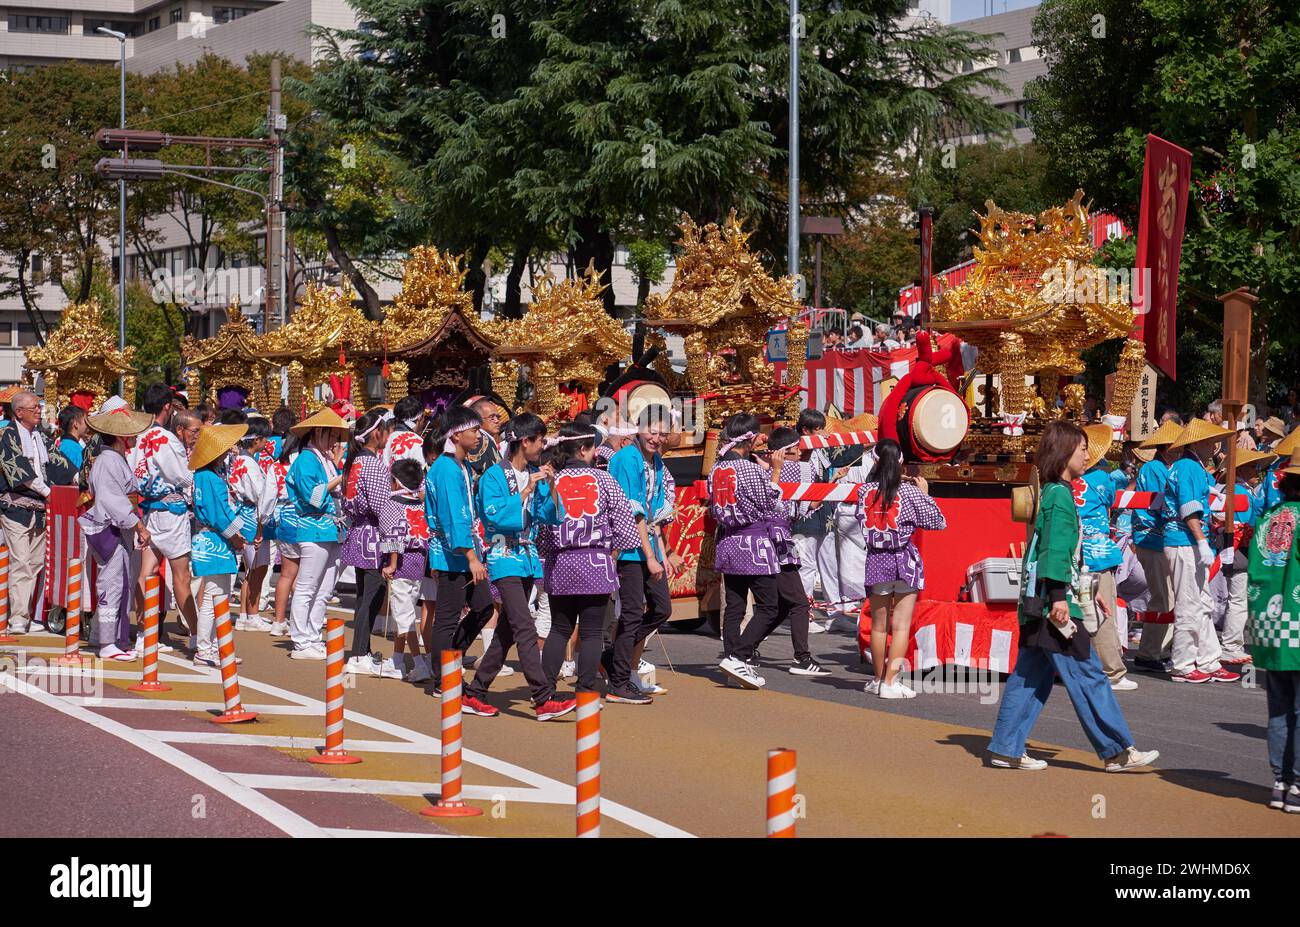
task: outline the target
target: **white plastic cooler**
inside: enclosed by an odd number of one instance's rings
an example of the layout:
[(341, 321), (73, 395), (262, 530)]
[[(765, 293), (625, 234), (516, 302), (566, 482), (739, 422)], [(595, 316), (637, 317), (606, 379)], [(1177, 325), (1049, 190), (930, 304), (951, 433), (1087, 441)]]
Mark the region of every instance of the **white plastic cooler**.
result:
[(998, 602), (1009, 603), (1019, 601), (1022, 574), (1020, 558), (994, 557), (981, 560), (968, 567), (966, 576), (971, 598), (973, 602)]

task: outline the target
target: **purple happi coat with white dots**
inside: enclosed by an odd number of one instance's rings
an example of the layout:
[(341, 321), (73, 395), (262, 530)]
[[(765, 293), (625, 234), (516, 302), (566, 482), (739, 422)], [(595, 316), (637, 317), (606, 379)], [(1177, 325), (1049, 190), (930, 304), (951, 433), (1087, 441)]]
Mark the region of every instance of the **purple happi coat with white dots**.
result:
[(554, 526), (539, 526), (538, 545), (543, 558), (544, 587), (548, 594), (558, 595), (612, 594), (618, 586), (614, 551), (638, 549), (640, 545), (640, 537), (631, 507), (618, 482), (606, 472), (592, 467), (565, 467), (556, 475), (555, 488), (563, 513), (561, 524)]
[(768, 471), (752, 460), (738, 457), (717, 462), (710, 474), (708, 484), (711, 514), (717, 526), (717, 538), (714, 562), (717, 573), (739, 575), (775, 575), (779, 570), (778, 547), (790, 544), (789, 519), (779, 489), (772, 484)]
[(364, 569), (380, 569), (380, 544), (379, 515), (389, 505), (392, 488), (391, 471), (379, 456), (368, 450), (362, 449), (353, 461), (345, 481), (342, 505), (343, 512), (351, 520), (340, 552), (340, 565)]
[(866, 550), (865, 583), (868, 588), (878, 584), (901, 581), (916, 590), (924, 589), (924, 565), (912, 537), (919, 530), (940, 530), (946, 527), (945, 517), (934, 500), (915, 485), (905, 481), (900, 484), (890, 507), (882, 510), (879, 498), (879, 484), (874, 482), (865, 483), (857, 490), (856, 513), (864, 533)]

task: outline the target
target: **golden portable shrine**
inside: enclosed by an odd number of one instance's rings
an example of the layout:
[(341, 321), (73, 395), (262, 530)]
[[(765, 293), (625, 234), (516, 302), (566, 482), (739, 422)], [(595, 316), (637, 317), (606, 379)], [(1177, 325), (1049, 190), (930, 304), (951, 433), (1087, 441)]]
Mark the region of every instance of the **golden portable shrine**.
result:
[(182, 341), (181, 354), (186, 366), (186, 387), (191, 402), (197, 405), (201, 400), (218, 407), (225, 392), (234, 391), (246, 398), (252, 407), (269, 416), (279, 404), (279, 366), (258, 355), (260, 346), (257, 333), (243, 316), (238, 302), (233, 302), (229, 309), (228, 320), (213, 338), (201, 339), (185, 336)]
[(63, 310), (59, 324), (52, 329), (43, 347), (29, 347), (26, 352), (23, 377), (27, 388), (34, 388), (39, 375), (44, 381), (46, 409), (55, 414), (80, 394), (93, 409), (117, 391), (119, 377), (124, 377), (126, 396), (135, 396), (134, 346), (127, 346), (124, 351), (118, 351), (118, 334), (103, 324), (104, 311), (96, 299), (84, 302), (71, 304)]

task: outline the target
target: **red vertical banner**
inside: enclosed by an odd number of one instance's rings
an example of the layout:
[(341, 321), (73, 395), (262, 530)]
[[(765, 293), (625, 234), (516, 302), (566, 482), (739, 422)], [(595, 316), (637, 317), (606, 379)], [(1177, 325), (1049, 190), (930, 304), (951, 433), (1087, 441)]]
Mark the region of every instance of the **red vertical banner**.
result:
[(1148, 363), (1176, 380), (1176, 304), (1180, 261), (1191, 171), (1191, 152), (1149, 133), (1147, 140), (1141, 201), (1136, 263), (1145, 280), (1133, 287), (1133, 303), (1138, 315), (1138, 334), (1145, 344)]

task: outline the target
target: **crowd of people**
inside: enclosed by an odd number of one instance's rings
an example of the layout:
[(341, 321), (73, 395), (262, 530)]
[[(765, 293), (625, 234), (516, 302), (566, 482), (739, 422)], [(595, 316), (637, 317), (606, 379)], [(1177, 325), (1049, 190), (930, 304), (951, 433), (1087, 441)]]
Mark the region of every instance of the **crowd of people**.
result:
[[(495, 398), (475, 395), (434, 415), (415, 396), (347, 418), (328, 406), (300, 421), (284, 407), (268, 418), (245, 408), (189, 408), (183, 392), (153, 384), (137, 412), (113, 396), (95, 411), (68, 406), (47, 438), (37, 396), (19, 390), (0, 436), (0, 525), (10, 552), (10, 630), (21, 635), (39, 623), (37, 581), (44, 558), (45, 500), (54, 485), (80, 485), (91, 500), (80, 516), (85, 552), (95, 564), (93, 642), (105, 660), (137, 660), (144, 580), (163, 567), (184, 640), (162, 633), (162, 649), (184, 649), (199, 666), (217, 667), (216, 604), (239, 597), (238, 631), (285, 637), (290, 659), (325, 660), (325, 614), (345, 570), (355, 576), (356, 600), (346, 672), (441, 686), (439, 653), (485, 643), (462, 701), (468, 714), (496, 716), (488, 692), (513, 648), (539, 721), (561, 717), (576, 705), (558, 686), (563, 678), (616, 704), (647, 705), (666, 690), (645, 678), (644, 645), (672, 614), (669, 581), (684, 565), (665, 528), (674, 519), (675, 485), (662, 453), (676, 439), (667, 408), (648, 405), (634, 421), (577, 417), (554, 431), (528, 411), (510, 418)], [(1146, 441), (1126, 443), (1118, 466), (1108, 464), (1112, 426), (1054, 420), (1039, 440), (1036, 464), (1041, 483), (1022, 569), (1020, 652), (1004, 693), (991, 749), (993, 766), (1033, 770), (1045, 765), (1024, 753), (1024, 742), (1056, 679), (1064, 684), (1099, 755), (1113, 771), (1148, 765), (1157, 754), (1135, 748), (1114, 694), (1137, 688), (1123, 652), (1136, 645), (1133, 667), (1187, 684), (1233, 683), (1252, 660), (1268, 669), (1269, 747), (1280, 807), (1300, 812), (1300, 789), (1284, 755), (1295, 733), (1300, 663), (1287, 649), (1300, 641), (1300, 623), (1280, 601), (1261, 612), (1256, 600), (1269, 583), (1289, 595), (1300, 493), (1300, 434), (1273, 417), (1233, 435), (1213, 408), (1186, 424), (1169, 414)], [(801, 439), (826, 429), (825, 415), (807, 408), (793, 425), (764, 433), (756, 416), (741, 412), (724, 422), (706, 487), (723, 596), (720, 673), (731, 684), (759, 690), (758, 646), (782, 623), (790, 627), (794, 676), (829, 676), (811, 652), (808, 636), (869, 610), (872, 675), (864, 690), (882, 699), (914, 698), (906, 676), (912, 613), (926, 578), (915, 534), (945, 529), (945, 516), (922, 478), (905, 475), (900, 445), (885, 438), (873, 447), (802, 450)], [(854, 499), (820, 505), (785, 500), (780, 483), (857, 483)], [(1221, 502), (1228, 442), (1237, 444), (1235, 527), (1225, 531)], [(1114, 510), (1115, 497), (1125, 490), (1159, 493), (1163, 507)], [(382, 612), (394, 644), (374, 647)], [(1137, 625), (1131, 634), (1121, 622), (1121, 604)], [(828, 623), (813, 620), (817, 596)]]

